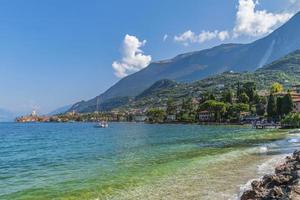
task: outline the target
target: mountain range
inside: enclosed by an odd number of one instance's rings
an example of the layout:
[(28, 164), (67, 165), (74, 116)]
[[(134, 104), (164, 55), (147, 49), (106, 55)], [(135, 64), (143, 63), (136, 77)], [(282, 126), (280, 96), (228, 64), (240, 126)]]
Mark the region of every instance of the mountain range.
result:
[(70, 110), (74, 110), (78, 112), (90, 112), (99, 109), (106, 109), (105, 105), (117, 103), (122, 104), (126, 103), (129, 99), (137, 96), (156, 82), (163, 79), (167, 79), (182, 83), (190, 83), (215, 75), (228, 71), (241, 72), (247, 71), (252, 72), (279, 59), (288, 54), (300, 48), (300, 11), (283, 25), (265, 37), (248, 44), (224, 44), (209, 49), (178, 55), (172, 59), (152, 63), (143, 69), (122, 79), (102, 94), (90, 100), (78, 102), (72, 106)]

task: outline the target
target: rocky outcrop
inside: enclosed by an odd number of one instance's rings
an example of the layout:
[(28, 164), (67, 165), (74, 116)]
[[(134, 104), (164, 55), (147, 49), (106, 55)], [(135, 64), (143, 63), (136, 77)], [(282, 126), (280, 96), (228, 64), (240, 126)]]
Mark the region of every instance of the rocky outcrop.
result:
[(251, 184), (252, 189), (244, 192), (242, 196), (241, 195), (241, 200), (269, 200), (273, 199), (280, 200), (289, 200), (287, 199), (296, 200), (300, 200), (300, 151), (295, 151), (292, 156), (288, 156), (283, 164), (280, 165), (275, 168), (275, 174), (271, 175), (265, 175), (261, 180), (253, 181)]

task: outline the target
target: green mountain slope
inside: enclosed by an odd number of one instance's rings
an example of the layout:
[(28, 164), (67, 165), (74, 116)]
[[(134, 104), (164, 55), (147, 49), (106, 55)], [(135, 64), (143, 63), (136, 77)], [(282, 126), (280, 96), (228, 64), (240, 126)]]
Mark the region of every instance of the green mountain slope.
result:
[[(181, 101), (185, 98), (194, 97), (199, 98), (204, 92), (210, 91), (216, 94), (220, 93), (225, 88), (235, 90), (238, 83), (255, 82), (257, 86), (258, 90), (269, 90), (269, 88), (274, 82), (278, 82), (282, 84), (287, 88), (300, 83), (300, 49), (270, 64), (253, 72), (245, 72), (241, 73), (227, 72), (200, 80), (189, 84), (177, 83), (175, 87), (161, 87), (148, 94), (147, 96), (140, 96), (130, 103), (121, 107), (122, 109), (135, 108), (143, 108), (155, 106), (161, 106), (166, 105), (167, 100), (171, 98), (176, 101)], [(159, 82), (158, 82), (148, 89), (155, 87)]]
[[(250, 71), (254, 71), (258, 68), (270, 63), (300, 48), (300, 13), (298, 13), (284, 25), (273, 32), (269, 35), (261, 39), (249, 44), (225, 44), (210, 49), (179, 55), (172, 59), (164, 61), (151, 63), (148, 67), (134, 74), (128, 76), (122, 79), (104, 93), (99, 96), (100, 103), (113, 99), (121, 97), (128, 97), (132, 98), (138, 95), (157, 81), (164, 79), (168, 79), (183, 83), (189, 83), (211, 76), (232, 70), (236, 72)], [(97, 97), (88, 101), (83, 101), (74, 105), (71, 109), (82, 112), (87, 112), (86, 108), (96, 107), (98, 97)]]

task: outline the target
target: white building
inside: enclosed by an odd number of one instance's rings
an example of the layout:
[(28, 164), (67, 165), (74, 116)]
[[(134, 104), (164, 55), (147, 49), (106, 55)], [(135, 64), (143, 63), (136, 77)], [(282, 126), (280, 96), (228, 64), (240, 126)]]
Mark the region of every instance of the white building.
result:
[(143, 115), (134, 115), (133, 118), (134, 121), (137, 122), (144, 122), (149, 118), (147, 116)]
[(176, 121), (176, 115), (174, 114), (175, 115), (169, 114), (171, 115), (167, 115), (167, 121), (170, 121), (168, 122), (172, 121)]

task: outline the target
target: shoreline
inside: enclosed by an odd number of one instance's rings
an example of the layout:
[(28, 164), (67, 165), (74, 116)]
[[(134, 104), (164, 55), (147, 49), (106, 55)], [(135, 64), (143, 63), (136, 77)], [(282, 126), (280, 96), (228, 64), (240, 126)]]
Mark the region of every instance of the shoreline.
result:
[(276, 199), (290, 199), (295, 200), (300, 199), (300, 150), (296, 150), (291, 156), (287, 156), (277, 163), (274, 170), (274, 173), (264, 175), (261, 179), (251, 181), (250, 188), (252, 189), (244, 190), (240, 198), (242, 200), (250, 200), (257, 199), (255, 200)]
[[(194, 125), (213, 126), (243, 126), (248, 127), (253, 125), (250, 123), (234, 122), (236, 123), (230, 122), (186, 122), (182, 121), (166, 122), (159, 122), (153, 123), (149, 122), (125, 121), (108, 121), (108, 123), (124, 123), (141, 124), (160, 125)], [(0, 122), (1, 123), (8, 123), (27, 124), (36, 124), (40, 123), (51, 124), (62, 124), (81, 123), (98, 123), (98, 121), (68, 121), (64, 122), (52, 121), (34, 121), (24, 122), (12, 121), (10, 122)], [(283, 127), (267, 128), (255, 128), (257, 129), (261, 129), (280, 130), (293, 130), (297, 128), (293, 128), (284, 126)]]
[[(144, 122), (126, 121), (107, 121), (110, 123), (123, 123), (142, 124), (154, 124), (164, 125), (162, 124), (170, 125), (174, 124), (185, 125), (214, 125), (227, 126), (225, 125), (232, 126), (251, 126), (251, 123), (238, 123), (220, 122), (185, 122), (181, 121), (171, 122), (166, 122), (156, 123)], [(39, 121), (21, 122), (16, 121), (12, 121), (10, 122), (1, 122), (4, 123), (13, 123), (26, 124), (45, 123), (51, 124), (52, 123), (54, 124), (59, 123), (63, 124), (76, 123), (99, 123), (96, 121), (76, 121), (60, 122), (52, 121), (54, 122), (46, 121), (48, 122)]]

